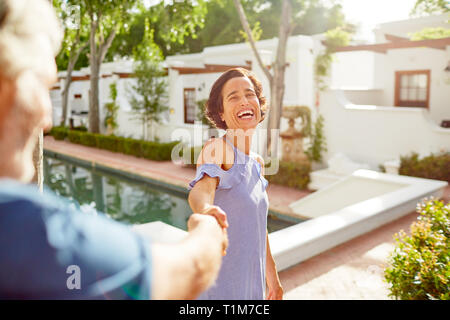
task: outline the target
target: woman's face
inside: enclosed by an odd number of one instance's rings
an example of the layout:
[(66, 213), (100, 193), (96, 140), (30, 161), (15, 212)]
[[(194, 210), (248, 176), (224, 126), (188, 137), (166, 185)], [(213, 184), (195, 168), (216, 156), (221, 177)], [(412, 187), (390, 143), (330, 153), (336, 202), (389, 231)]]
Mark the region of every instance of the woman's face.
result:
[(238, 77), (230, 79), (226, 82), (222, 89), (223, 109), (224, 111), (221, 115), (222, 120), (226, 123), (228, 129), (241, 129), (245, 130), (249, 129), (253, 129), (257, 126), (261, 119), (261, 114), (259, 101), (254, 88), (253, 84), (249, 78), (245, 77)]

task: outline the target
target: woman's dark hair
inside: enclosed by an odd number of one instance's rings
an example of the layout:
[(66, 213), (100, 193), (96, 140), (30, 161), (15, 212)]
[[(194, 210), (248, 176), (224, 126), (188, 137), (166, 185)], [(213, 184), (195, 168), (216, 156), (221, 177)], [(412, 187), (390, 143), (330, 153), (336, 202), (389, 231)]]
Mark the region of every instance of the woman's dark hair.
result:
[(205, 114), (208, 120), (218, 129), (227, 129), (226, 123), (221, 119), (220, 114), (224, 112), (223, 107), (223, 103), (222, 90), (227, 81), (233, 78), (242, 77), (247, 77), (252, 82), (257, 97), (259, 101), (261, 113), (261, 121), (264, 120), (267, 109), (265, 96), (263, 96), (261, 82), (250, 71), (243, 68), (233, 68), (228, 70), (219, 77), (212, 86), (209, 97), (205, 105)]

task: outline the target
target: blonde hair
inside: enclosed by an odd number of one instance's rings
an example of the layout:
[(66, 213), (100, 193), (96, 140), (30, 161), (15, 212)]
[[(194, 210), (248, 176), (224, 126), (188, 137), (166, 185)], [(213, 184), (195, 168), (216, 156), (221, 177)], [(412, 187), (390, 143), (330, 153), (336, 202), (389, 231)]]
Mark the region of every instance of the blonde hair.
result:
[(36, 47), (35, 38), (41, 35), (48, 37), (55, 56), (59, 50), (62, 37), (62, 29), (54, 11), (47, 0), (0, 0), (0, 75), (15, 79), (22, 71), (37, 67), (40, 62), (33, 53), (40, 49)]

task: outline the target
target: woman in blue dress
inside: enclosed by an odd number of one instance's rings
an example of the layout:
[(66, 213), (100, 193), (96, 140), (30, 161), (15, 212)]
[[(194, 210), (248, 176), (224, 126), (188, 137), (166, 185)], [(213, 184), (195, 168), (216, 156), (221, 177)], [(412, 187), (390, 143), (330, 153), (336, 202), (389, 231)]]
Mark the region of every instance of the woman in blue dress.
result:
[(193, 212), (213, 215), (227, 231), (229, 243), (216, 283), (199, 297), (199, 299), (265, 299), (282, 299), (283, 292), (273, 257), (270, 250), (267, 228), (268, 200), (266, 190), (268, 182), (264, 177), (264, 160), (257, 154), (250, 151), (253, 134), (256, 127), (264, 118), (266, 107), (266, 100), (262, 92), (261, 84), (250, 71), (240, 68), (233, 68), (222, 74), (212, 87), (206, 106), (206, 116), (218, 128), (226, 130), (224, 137), (208, 140), (198, 157), (196, 178), (188, 184), (191, 190), (188, 199)]

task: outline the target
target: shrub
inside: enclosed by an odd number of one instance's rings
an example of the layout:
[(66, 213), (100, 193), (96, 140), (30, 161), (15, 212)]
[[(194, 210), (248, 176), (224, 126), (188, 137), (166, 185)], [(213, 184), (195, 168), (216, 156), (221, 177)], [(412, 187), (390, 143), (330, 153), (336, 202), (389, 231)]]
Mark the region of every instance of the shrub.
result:
[(399, 174), (403, 175), (427, 178), (430, 179), (434, 179), (446, 181), (450, 183), (450, 152), (447, 152), (439, 154), (432, 154), (419, 160), (419, 156), (416, 152), (408, 156), (404, 156), (400, 158), (400, 163)]
[(138, 157), (142, 157), (142, 153), (141, 140), (137, 140), (130, 138), (125, 138), (124, 144), (125, 154), (132, 155)]
[(417, 205), (417, 210), (420, 214), (417, 221), (411, 225), (411, 236), (407, 236), (403, 231), (395, 235), (396, 247), (389, 258), (389, 266), (385, 271), (385, 279), (390, 285), (390, 296), (400, 299), (435, 299), (450, 300), (450, 203), (444, 204), (441, 200), (426, 200)]
[(68, 133), (68, 128), (59, 126), (55, 126), (54, 128), (53, 126), (49, 133), (51, 135), (56, 139), (54, 140), (63, 140), (67, 137)]
[(172, 149), (180, 142), (176, 141), (167, 143), (163, 143), (151, 141), (147, 141), (109, 135), (95, 134), (77, 130), (72, 130), (62, 127), (54, 127), (50, 133), (55, 139), (62, 140), (67, 136), (70, 142), (107, 150), (114, 152), (119, 152), (130, 155), (158, 161), (166, 161), (171, 160)]
[(127, 138), (123, 137), (117, 137), (117, 152), (119, 152), (125, 154), (126, 154), (125, 146), (125, 142)]
[(279, 166), (279, 171), (274, 175), (269, 175), (265, 176), (267, 180), (272, 183), (278, 184), (298, 189), (306, 189), (310, 181), (310, 177), (309, 174), (311, 170), (311, 164), (308, 162), (299, 163), (289, 162), (280, 161)]
[(68, 137), (69, 141), (73, 143), (80, 144), (81, 142), (81, 137), (83, 134), (83, 132), (81, 131), (73, 130), (69, 130), (68, 133)]
[(78, 131), (87, 132), (88, 130), (86, 126), (82, 125), (74, 127), (70, 130), (74, 130)]
[(163, 160), (171, 160), (171, 156), (172, 150), (174, 147), (180, 143), (180, 141), (173, 141), (175, 142), (163, 143), (159, 143), (160, 155), (160, 159)]
[(83, 145), (93, 147), (97, 147), (97, 142), (96, 135), (92, 133), (86, 132), (84, 132), (80, 137), (80, 143)]
[(156, 143), (149, 141), (142, 141), (141, 146), (142, 157), (147, 159), (158, 160), (159, 160), (159, 151), (157, 147), (156, 149)]
[(113, 152), (117, 152), (117, 137), (112, 135), (106, 135), (96, 134), (97, 147), (103, 149), (108, 150)]

